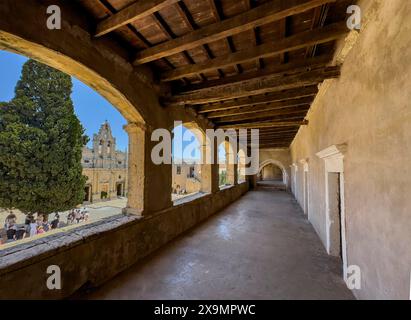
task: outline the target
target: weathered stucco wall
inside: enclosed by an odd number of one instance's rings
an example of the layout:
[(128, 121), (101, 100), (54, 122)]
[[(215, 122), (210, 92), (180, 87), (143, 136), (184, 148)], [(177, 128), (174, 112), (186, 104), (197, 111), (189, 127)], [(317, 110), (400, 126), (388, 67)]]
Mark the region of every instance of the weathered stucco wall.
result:
[(302, 196), (302, 165), (299, 161), (308, 157), (309, 167), (311, 222), (325, 243), (325, 177), (324, 161), (314, 154), (332, 145), (346, 143), (347, 151), (344, 160), (346, 230), (348, 265), (358, 265), (361, 269), (361, 290), (353, 290), (358, 298), (374, 298), (408, 299), (410, 290), (411, 252), (411, 199), (408, 194), (411, 187), (411, 170), (409, 165), (411, 156), (411, 29), (409, 21), (411, 14), (411, 1), (395, 0), (359, 1), (363, 14), (363, 27), (357, 41), (346, 58), (339, 79), (326, 81), (308, 114), (309, 125), (301, 128), (291, 146), (292, 162), (299, 165), (297, 181), (298, 187), (297, 194)]
[[(140, 219), (132, 216), (118, 216), (104, 222), (100, 222), (64, 233), (54, 235), (2, 251), (0, 258), (0, 299), (58, 299), (67, 297), (80, 288), (96, 286), (101, 284), (132, 265), (185, 231), (191, 228), (228, 205), (237, 199), (248, 190), (248, 184), (244, 183), (220, 191), (212, 195), (207, 195), (187, 203), (182, 204)], [(46, 272), (49, 265), (57, 265), (61, 268), (62, 290), (49, 290), (46, 285), (47, 278), (51, 275)]]

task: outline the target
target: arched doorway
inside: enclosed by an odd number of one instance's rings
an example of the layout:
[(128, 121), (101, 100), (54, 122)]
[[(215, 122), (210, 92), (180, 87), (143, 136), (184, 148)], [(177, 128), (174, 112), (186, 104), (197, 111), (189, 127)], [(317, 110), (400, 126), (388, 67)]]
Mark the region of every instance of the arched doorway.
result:
[(257, 177), (257, 184), (261, 186), (271, 186), (278, 187), (285, 190), (288, 189), (288, 174), (284, 166), (280, 161), (272, 159), (268, 159), (260, 163), (259, 169)]

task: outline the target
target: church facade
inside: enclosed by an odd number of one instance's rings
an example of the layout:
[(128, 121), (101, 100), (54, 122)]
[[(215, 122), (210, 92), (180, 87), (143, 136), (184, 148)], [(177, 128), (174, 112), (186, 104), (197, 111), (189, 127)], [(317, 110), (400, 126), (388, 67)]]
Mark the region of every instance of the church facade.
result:
[(124, 152), (116, 150), (116, 140), (112, 133), (109, 123), (107, 121), (101, 125), (98, 133), (93, 135), (92, 148), (84, 147), (82, 154), (82, 161), (83, 173), (87, 178), (85, 189), (85, 194), (84, 203), (90, 203), (105, 200), (112, 200), (121, 197), (127, 197), (128, 176), (127, 171), (128, 164), (127, 157), (127, 152)]

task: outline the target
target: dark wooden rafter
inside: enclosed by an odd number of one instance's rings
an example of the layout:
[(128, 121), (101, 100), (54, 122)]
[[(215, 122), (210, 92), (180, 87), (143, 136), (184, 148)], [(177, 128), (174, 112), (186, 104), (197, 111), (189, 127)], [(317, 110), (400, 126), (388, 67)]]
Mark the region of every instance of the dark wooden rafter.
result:
[[(329, 4), (325, 4), (322, 6), (318, 7), (314, 9), (313, 17), (311, 26), (311, 30), (322, 27), (324, 26), (325, 22), (329, 9)], [(317, 47), (317, 45), (313, 45), (306, 48), (306, 52), (305, 57), (307, 58), (315, 56)]]
[[(183, 20), (187, 28), (191, 31), (197, 30), (199, 28), (198, 27), (195, 23), (185, 5), (184, 2), (181, 1), (177, 3), (176, 2), (175, 7), (180, 16)], [(209, 49), (207, 44), (202, 44), (201, 48), (204, 54), (208, 60), (214, 58), (214, 57)], [(219, 69), (217, 69), (220, 78), (224, 76), (223, 72)], [(200, 75), (201, 80), (204, 80), (204, 75)]]
[[(254, 38), (254, 45), (256, 46), (260, 44), (259, 38), (259, 34), (258, 27), (251, 29), (252, 35), (253, 40)], [(251, 0), (243, 0), (243, 1), (246, 11), (249, 11), (251, 8), (252, 10)], [(263, 63), (262, 59), (258, 58), (256, 61), (256, 69), (258, 70), (262, 68), (263, 67)]]
[(139, 0), (100, 22), (97, 26), (95, 36), (98, 37), (106, 34), (114, 30), (130, 23), (134, 21), (148, 16), (181, 0)]
[(308, 121), (307, 120), (304, 120), (300, 121), (271, 121), (261, 122), (261, 121), (238, 124), (219, 125), (218, 128), (227, 129), (231, 128), (234, 129), (249, 128), (247, 129), (256, 128), (265, 128), (282, 127), (286, 127), (293, 126), (298, 127), (302, 125), (308, 125)]
[(277, 65), (273, 65), (260, 70), (248, 72), (244, 74), (237, 75), (221, 79), (211, 80), (201, 83), (188, 85), (181, 88), (174, 94), (183, 93), (188, 93), (200, 90), (221, 87), (227, 85), (231, 85), (235, 83), (242, 82), (247, 80), (263, 78), (269, 76), (277, 76), (285, 74), (291, 74), (306, 71), (325, 66), (330, 63), (332, 58), (328, 55), (322, 55), (317, 57), (305, 59), (300, 59), (289, 63)]
[(317, 86), (308, 86), (310, 87), (292, 89), (259, 96), (254, 96), (232, 100), (216, 104), (210, 105), (203, 105), (196, 109), (198, 114), (206, 113), (222, 111), (223, 112), (228, 112), (233, 109), (237, 110), (242, 107), (263, 105), (268, 106), (268, 104), (273, 102), (289, 100), (306, 97), (312, 97), (316, 95), (318, 91)]
[[(287, 37), (288, 33), (288, 24), (290, 17), (287, 17), (280, 21), (280, 34), (285, 38)], [(287, 52), (282, 52), (280, 55), (280, 60), (281, 64), (283, 64), (287, 62)]]
[(208, 62), (178, 68), (164, 73), (161, 77), (162, 81), (170, 81), (178, 79), (182, 77), (189, 76), (197, 73), (209, 71), (228, 66), (253, 60), (259, 57), (262, 58), (275, 56), (285, 52), (301, 49), (313, 45), (328, 42), (340, 38), (347, 33), (346, 22), (340, 22), (329, 25), (325, 27), (299, 33), (274, 43), (267, 43), (231, 54), (218, 57)]
[(309, 108), (309, 104), (297, 107), (277, 110), (268, 110), (263, 112), (259, 111), (254, 113), (236, 115), (224, 117), (217, 118), (213, 119), (213, 123), (217, 124), (221, 122), (238, 122), (247, 120), (247, 121), (251, 120), (260, 119), (267, 119), (271, 117), (283, 115), (287, 116), (288, 115), (300, 115), (303, 119)]
[(277, 110), (298, 106), (304, 106), (308, 105), (313, 101), (313, 97), (304, 97), (306, 98), (301, 98), (282, 101), (278, 101), (264, 105), (260, 105), (243, 107), (234, 109), (224, 110), (207, 113), (207, 117), (210, 119), (216, 118), (227, 117), (236, 115), (251, 114), (258, 112), (261, 112)]
[(250, 80), (216, 89), (217, 88), (211, 88), (208, 90), (175, 96), (169, 98), (168, 103), (171, 104), (203, 104), (209, 102), (213, 102), (261, 94), (289, 89), (315, 85), (327, 79), (339, 77), (340, 73), (340, 69), (339, 65), (334, 67), (328, 67), (311, 71), (304, 72), (297, 74), (282, 76), (268, 77), (264, 79)]
[(154, 47), (142, 51), (138, 53), (134, 63), (139, 64), (147, 63), (182, 51), (191, 49), (207, 43), (213, 42), (257, 27), (264, 24), (283, 19), (288, 16), (304, 12), (327, 3), (334, 2), (337, 0), (278, 0), (271, 1), (247, 12), (211, 25), (202, 28), (173, 40), (158, 45)]
[(215, 125), (219, 126), (222, 125), (234, 125), (247, 124), (251, 122), (266, 122), (271, 121), (269, 122), (276, 121), (303, 121), (304, 119), (305, 113), (299, 112), (301, 113), (296, 114), (276, 115), (267, 116), (263, 118), (252, 118), (240, 120), (232, 121), (227, 121), (223, 120), (228, 118), (224, 118), (220, 121), (213, 121)]
[[(127, 28), (135, 37), (140, 46), (144, 48), (148, 48), (152, 46), (150, 42), (141, 35), (135, 27), (129, 24), (126, 24)], [(110, 16), (110, 17), (114, 16), (117, 12), (113, 6), (106, 0), (98, 0), (97, 2), (96, 0), (96, 5), (100, 6), (104, 12)], [(175, 69), (174, 65), (167, 59), (165, 58), (160, 59), (171, 69)], [(182, 77), (183, 82), (185, 81), (184, 77), (183, 79)]]
[[(221, 14), (217, 6), (216, 1), (216, 0), (208, 0), (211, 10), (213, 16), (217, 22), (221, 22), (222, 19)], [(229, 36), (228, 38), (225, 38), (225, 42), (227, 47), (227, 50), (231, 53), (235, 52), (235, 49)], [(242, 71), (240, 66), (236, 64), (236, 65), (233, 66), (235, 70), (237, 73), (241, 73)]]
[[(168, 39), (169, 40), (176, 38), (176, 35), (172, 32), (170, 28), (158, 12), (154, 12), (151, 16), (156, 25), (160, 30)], [(193, 64), (195, 63), (187, 51), (180, 52), (187, 64)], [(203, 81), (205, 78), (203, 74), (199, 73), (197, 76), (199, 77), (200, 81)]]

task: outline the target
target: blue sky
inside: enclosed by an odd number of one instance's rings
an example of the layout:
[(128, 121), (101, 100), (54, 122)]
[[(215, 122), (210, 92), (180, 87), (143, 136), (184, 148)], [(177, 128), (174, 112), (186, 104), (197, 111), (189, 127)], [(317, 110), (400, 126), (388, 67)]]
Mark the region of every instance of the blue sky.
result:
[[(118, 111), (105, 98), (72, 76), (73, 84), (73, 89), (72, 96), (75, 112), (85, 129), (86, 133), (90, 138), (89, 146), (91, 146), (91, 140), (94, 133), (97, 133), (100, 126), (106, 119), (110, 124), (115, 138), (116, 136), (117, 149), (124, 151), (127, 147), (128, 143), (128, 138), (126, 133), (123, 129), (123, 125), (127, 122)], [(16, 54), (0, 50), (0, 101), (10, 101), (14, 96), (14, 89), (16, 84), (20, 77), (22, 66), (27, 61), (26, 57)], [(194, 135), (190, 132), (186, 133), (187, 129), (180, 126), (175, 129), (175, 133), (180, 132), (187, 141), (183, 141), (183, 144), (173, 142), (173, 153), (176, 158), (182, 158), (186, 160), (200, 158), (199, 144)], [(198, 149), (193, 154), (189, 154), (187, 147), (194, 140)], [(220, 145), (219, 152), (219, 156), (224, 157), (224, 152)]]
[[(92, 139), (93, 134), (97, 133), (100, 126), (105, 120), (109, 121), (112, 128), (113, 134), (116, 138), (117, 144), (117, 149), (124, 151), (127, 147), (128, 143), (128, 138), (126, 132), (121, 128), (127, 123), (122, 116), (108, 101), (93, 90), (75, 78), (73, 78), (73, 89), (72, 98), (74, 105), (75, 112), (86, 131), (86, 134)], [(20, 77), (22, 66), (27, 60), (27, 58), (16, 54), (0, 50), (0, 101), (10, 101), (14, 96), (14, 89), (16, 84)], [(89, 145), (92, 145), (90, 140)]]

